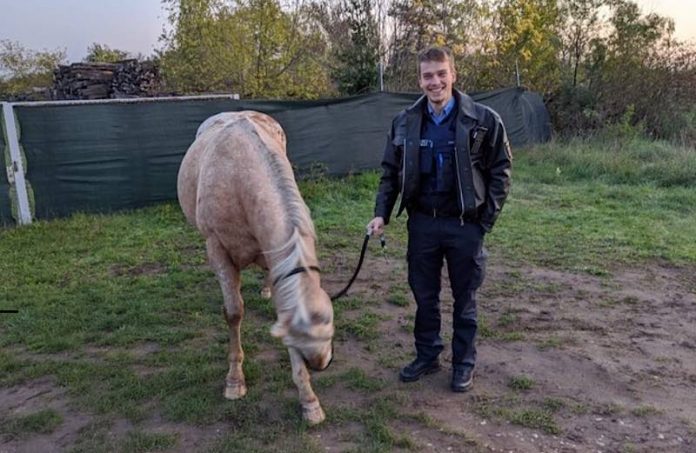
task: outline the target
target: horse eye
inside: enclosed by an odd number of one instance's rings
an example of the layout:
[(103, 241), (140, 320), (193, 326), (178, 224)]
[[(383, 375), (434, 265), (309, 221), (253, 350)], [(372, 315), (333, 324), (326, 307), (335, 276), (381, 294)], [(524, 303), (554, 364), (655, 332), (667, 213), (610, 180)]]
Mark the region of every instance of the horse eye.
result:
[(315, 312), (311, 314), (311, 323), (314, 324), (327, 324), (330, 322), (330, 318), (324, 314), (317, 312)]

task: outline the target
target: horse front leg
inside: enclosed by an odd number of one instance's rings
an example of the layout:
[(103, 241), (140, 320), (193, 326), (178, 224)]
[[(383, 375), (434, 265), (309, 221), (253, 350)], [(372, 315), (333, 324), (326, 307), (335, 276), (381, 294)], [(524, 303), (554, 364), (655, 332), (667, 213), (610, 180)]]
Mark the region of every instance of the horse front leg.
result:
[(240, 270), (234, 266), (222, 244), (215, 238), (208, 238), (206, 242), (208, 260), (216, 275), (223, 294), (223, 313), (229, 329), (229, 349), (228, 356), (229, 370), (226, 377), (224, 394), (225, 398), (234, 400), (243, 397), (247, 392), (242, 366), (244, 358), (244, 353), (241, 346), (240, 327), (244, 312), (244, 305), (240, 290), (241, 284)]
[(291, 362), (293, 380), (299, 391), (299, 398), (302, 409), (303, 418), (311, 425), (315, 425), (321, 423), (325, 418), (324, 412), (320, 405), (319, 401), (310, 384), (310, 375), (308, 370), (301, 355), (297, 349), (290, 347), (288, 349)]

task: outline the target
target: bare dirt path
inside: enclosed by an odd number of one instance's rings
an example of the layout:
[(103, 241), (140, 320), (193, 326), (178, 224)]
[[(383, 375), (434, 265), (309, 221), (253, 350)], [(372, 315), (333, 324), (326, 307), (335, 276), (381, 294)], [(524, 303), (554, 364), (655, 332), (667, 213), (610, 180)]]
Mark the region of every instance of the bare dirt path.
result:
[[(449, 430), (462, 430), (486, 451), (545, 452), (626, 451), (696, 452), (696, 270), (657, 263), (640, 268), (618, 267), (605, 277), (534, 267), (512, 267), (495, 261), (490, 263), (487, 280), (480, 292), (479, 309), (483, 318), (475, 388), (465, 395), (454, 395), (448, 391), (449, 369), (427, 378), (413, 386), (410, 409), (423, 410)], [(415, 310), (412, 301), (409, 307), (379, 309), (396, 314), (381, 328), (392, 342), (384, 345), (411, 353), (411, 336), (402, 321)], [(375, 258), (368, 265), (381, 284), (370, 284), (358, 290), (387, 294), (396, 274), (403, 271), (389, 270)], [(443, 290), (443, 329), (446, 339), (451, 325), (451, 297)], [(434, 450), (447, 451), (452, 445), (433, 445)], [(409, 387), (396, 381), (394, 370), (390, 370), (395, 387)], [(443, 288), (449, 288), (444, 277)]]

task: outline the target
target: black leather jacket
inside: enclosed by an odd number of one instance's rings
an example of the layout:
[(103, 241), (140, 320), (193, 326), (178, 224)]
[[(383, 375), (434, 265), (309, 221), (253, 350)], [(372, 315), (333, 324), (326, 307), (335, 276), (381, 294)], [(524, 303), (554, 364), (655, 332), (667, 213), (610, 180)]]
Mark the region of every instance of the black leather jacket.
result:
[[(509, 192), (511, 173), (512, 156), (504, 126), (498, 114), (491, 109), (474, 101), (464, 93), (454, 90), (453, 94), (457, 101), (455, 160), (457, 177), (457, 195), (461, 221), (477, 221), (486, 232), (491, 230)], [(383, 169), (375, 206), (375, 216), (383, 217), (385, 224), (388, 223), (399, 193), (402, 197), (397, 216), (406, 208), (412, 208), (418, 196), (420, 179), (419, 160), (420, 131), (427, 99), (424, 95), (410, 107), (395, 116), (387, 141), (381, 165)], [(485, 133), (478, 152), (472, 153), (475, 141), (474, 137), (480, 133)]]

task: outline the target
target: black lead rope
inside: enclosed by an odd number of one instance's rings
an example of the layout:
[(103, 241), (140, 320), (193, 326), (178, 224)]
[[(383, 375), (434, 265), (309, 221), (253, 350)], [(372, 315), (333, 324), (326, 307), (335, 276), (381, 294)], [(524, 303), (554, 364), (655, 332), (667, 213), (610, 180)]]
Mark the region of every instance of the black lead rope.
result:
[[(356, 268), (348, 284), (339, 292), (333, 296), (331, 296), (331, 300), (334, 301), (345, 295), (354, 282), (362, 266), (370, 237), (370, 234), (366, 234), (362, 246), (358, 263)], [(286, 274), (279, 276), (274, 280), (273, 285), (275, 286), (282, 280), (296, 274), (310, 271), (321, 272), (318, 266), (310, 266), (308, 267), (298, 267), (293, 269)], [(380, 238), (381, 247), (384, 249), (386, 244), (383, 234)]]
[[(345, 295), (355, 280), (362, 266), (364, 259), (368, 243), (370, 238), (370, 234), (366, 234), (363, 242), (358, 263), (353, 275), (348, 283), (346, 287), (336, 294), (330, 297), (333, 302), (334, 301)], [(386, 246), (382, 235), (381, 239), (382, 247)]]

